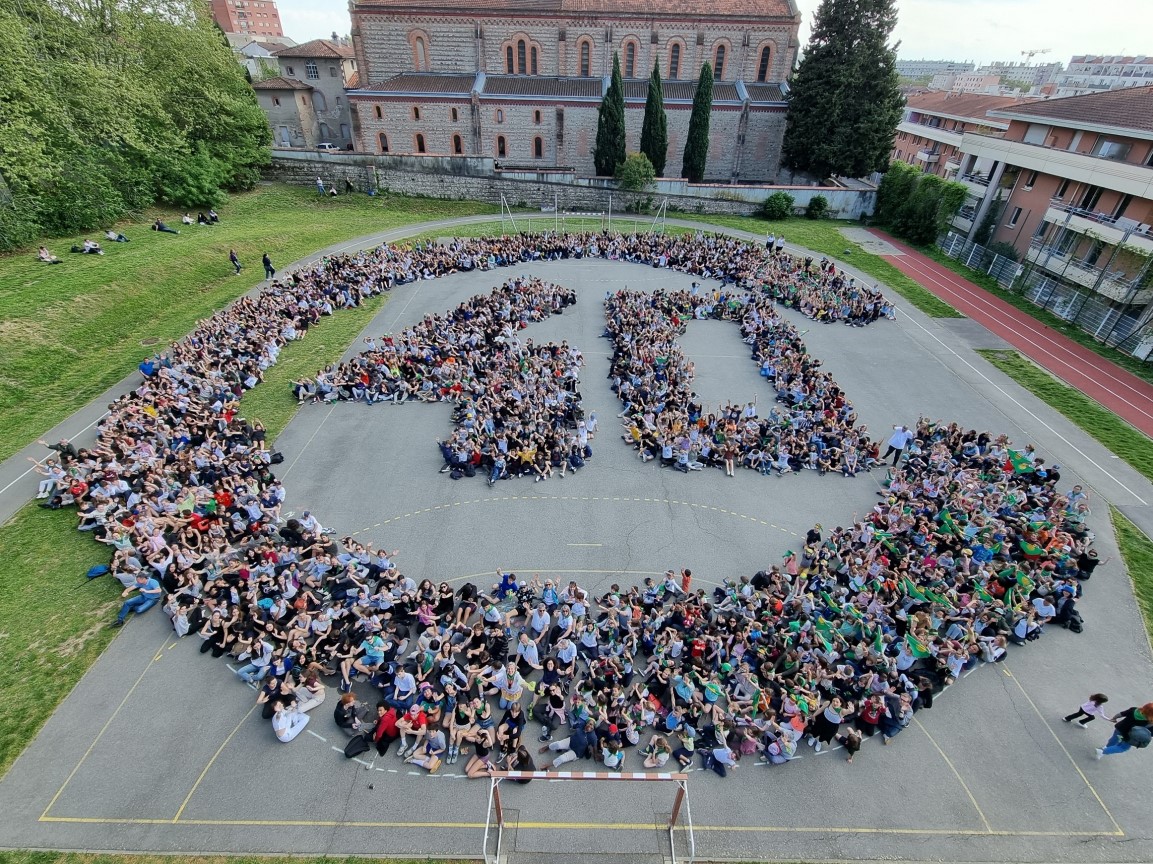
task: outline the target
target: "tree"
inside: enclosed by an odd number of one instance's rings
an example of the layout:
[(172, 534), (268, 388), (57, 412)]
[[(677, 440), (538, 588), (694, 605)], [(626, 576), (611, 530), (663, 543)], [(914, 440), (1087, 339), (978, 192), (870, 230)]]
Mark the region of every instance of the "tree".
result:
[(807, 219), (816, 220), (827, 218), (829, 213), (830, 207), (828, 200), (825, 196), (819, 194), (813, 196), (810, 200), (806, 208), (805, 215)]
[(709, 146), (709, 130), (714, 80), (712, 69), (709, 63), (705, 62), (702, 66), (694, 98), (683, 157), (683, 167), (682, 172), (689, 182), (700, 183), (704, 178)]
[(626, 153), (626, 139), (623, 85), (618, 54), (614, 52), (613, 69), (610, 85), (602, 101), (598, 115), (598, 124), (594, 160), (597, 176), (614, 176), (618, 165), (625, 161)]
[(663, 176), (667, 158), (668, 143), (667, 126), (667, 118), (663, 105), (662, 86), (658, 63), (654, 63), (652, 73), (650, 77), (640, 140), (640, 152), (647, 156), (656, 176)]
[(654, 168), (646, 154), (642, 153), (631, 153), (626, 158), (617, 168), (616, 177), (622, 189), (630, 191), (642, 191), (652, 183), (656, 175)]
[(793, 215), (795, 204), (795, 198), (782, 190), (770, 195), (763, 203), (761, 213), (764, 218), (771, 221), (778, 221), (786, 219)]
[(878, 223), (894, 228), (901, 209), (912, 194), (921, 173), (921, 169), (902, 162), (892, 162), (882, 178), (878, 188), (874, 217)]
[(860, 177), (886, 168), (904, 103), (896, 70), (896, 46), (887, 44), (896, 22), (895, 0), (822, 0), (814, 18), (811, 38), (802, 60), (790, 82), (789, 107), (782, 156), (788, 167), (823, 178), (833, 175)]

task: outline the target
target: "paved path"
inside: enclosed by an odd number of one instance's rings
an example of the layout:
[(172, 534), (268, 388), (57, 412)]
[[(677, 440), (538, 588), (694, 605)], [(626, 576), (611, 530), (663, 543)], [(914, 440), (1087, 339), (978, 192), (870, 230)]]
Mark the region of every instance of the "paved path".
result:
[(1106, 407), (1147, 435), (1153, 437), (1153, 385), (1132, 374), (945, 267), (883, 232), (872, 230), (873, 234), (896, 246), (900, 254), (890, 256), (890, 263), (941, 299), (984, 326), (1029, 358), (1068, 384)]

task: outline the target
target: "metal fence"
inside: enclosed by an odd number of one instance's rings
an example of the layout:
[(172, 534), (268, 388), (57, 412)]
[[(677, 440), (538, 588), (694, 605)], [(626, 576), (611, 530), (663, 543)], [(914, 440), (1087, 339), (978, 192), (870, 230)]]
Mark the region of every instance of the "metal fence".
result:
[(1003, 288), (1022, 296), (1035, 305), (1080, 328), (1100, 341), (1131, 353), (1142, 340), (1131, 339), (1143, 310), (1129, 307), (1116, 308), (1105, 298), (1090, 290), (1062, 283), (1038, 269), (992, 252), (954, 232), (948, 232), (938, 243), (939, 248), (948, 256), (994, 279)]

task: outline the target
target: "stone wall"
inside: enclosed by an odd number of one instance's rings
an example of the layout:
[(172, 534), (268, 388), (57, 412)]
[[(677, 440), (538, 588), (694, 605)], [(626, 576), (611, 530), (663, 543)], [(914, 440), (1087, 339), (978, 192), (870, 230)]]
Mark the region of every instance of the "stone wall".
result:
[(578, 177), (570, 172), (517, 172), (507, 177), (498, 172), (484, 173), (492, 160), (472, 157), (438, 160), (432, 157), (378, 156), (359, 154), (323, 154), (274, 151), (272, 163), (265, 175), (270, 179), (313, 188), (318, 177), (344, 191), (346, 180), (358, 191), (383, 190), (404, 194), (454, 200), (475, 200), (499, 204), (502, 198), (510, 205), (551, 210), (555, 203), (562, 211), (601, 212), (608, 210), (610, 194), (614, 213), (641, 205), (656, 207), (666, 198), (671, 212), (751, 215), (770, 194), (783, 189), (793, 196), (800, 209), (817, 193), (828, 198), (833, 217), (853, 219), (873, 211), (876, 190), (856, 190), (820, 187), (788, 187), (705, 185), (690, 184), (682, 180), (662, 180), (650, 191), (632, 194), (618, 190), (612, 180)]

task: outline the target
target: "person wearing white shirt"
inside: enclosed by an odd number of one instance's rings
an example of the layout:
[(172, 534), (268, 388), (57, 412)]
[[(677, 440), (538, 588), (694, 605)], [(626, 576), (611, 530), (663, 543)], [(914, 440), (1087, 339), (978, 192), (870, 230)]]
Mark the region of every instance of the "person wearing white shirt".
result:
[(281, 704), (273, 715), (272, 724), (274, 732), (279, 741), (287, 743), (295, 739), (307, 725), (310, 719), (308, 715), (298, 710), (295, 701), (289, 705)]
[(899, 426), (894, 426), (894, 431), (889, 440), (887, 449), (882, 457), (880, 461), (886, 460), (893, 453), (893, 466), (899, 464), (902, 455), (909, 442), (915, 438), (915, 434), (906, 427), (901, 425)]

